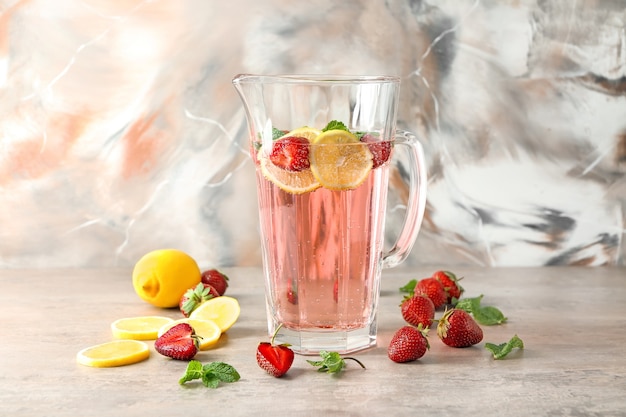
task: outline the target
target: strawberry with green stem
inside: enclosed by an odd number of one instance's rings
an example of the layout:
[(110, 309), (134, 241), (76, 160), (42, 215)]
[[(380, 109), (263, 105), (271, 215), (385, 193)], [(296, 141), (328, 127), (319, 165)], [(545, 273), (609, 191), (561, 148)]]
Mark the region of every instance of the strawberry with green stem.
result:
[(460, 285), (459, 281), (463, 278), (458, 278), (453, 272), (441, 270), (439, 270), (434, 273), (432, 277), (439, 281), (443, 285), (447, 297), (446, 304), (455, 304), (461, 297), (464, 292), (464, 288)]
[(199, 282), (196, 287), (188, 289), (181, 298), (179, 302), (179, 308), (185, 317), (187, 317), (203, 302), (215, 297), (219, 297), (220, 295), (215, 288), (208, 284), (201, 282)]
[(453, 308), (444, 312), (443, 316), (439, 319), (437, 327), (437, 334), (444, 344), (453, 347), (468, 347), (476, 344), (482, 341), (483, 337), (483, 331), (470, 314), (463, 310)]
[(260, 342), (257, 348), (256, 357), (258, 365), (269, 374), (277, 378), (283, 376), (290, 368), (294, 359), (294, 352), (290, 349), (289, 344), (274, 345), (275, 338), (279, 330), (282, 326), (282, 324), (277, 327), (270, 342)]
[(442, 307), (446, 303), (447, 299), (447, 295), (442, 284), (436, 278), (428, 277), (430, 278), (425, 278), (417, 282), (414, 289), (414, 294), (422, 294), (430, 298), (434, 305), (436, 309)]
[(394, 362), (399, 363), (412, 362), (422, 357), (430, 347), (429, 342), (427, 338), (429, 329), (425, 328), (421, 325), (416, 327), (412, 326), (405, 326), (396, 331), (392, 338), (388, 347), (388, 357)]
[(406, 322), (414, 326), (422, 325), (425, 328), (430, 328), (431, 325), (435, 316), (435, 307), (432, 301), (426, 296), (422, 294), (416, 294), (411, 296), (405, 296), (400, 306), (402, 316)]
[(228, 287), (229, 277), (216, 269), (210, 269), (203, 272), (201, 276), (201, 282), (202, 282), (211, 286), (216, 290), (219, 296), (224, 295)]

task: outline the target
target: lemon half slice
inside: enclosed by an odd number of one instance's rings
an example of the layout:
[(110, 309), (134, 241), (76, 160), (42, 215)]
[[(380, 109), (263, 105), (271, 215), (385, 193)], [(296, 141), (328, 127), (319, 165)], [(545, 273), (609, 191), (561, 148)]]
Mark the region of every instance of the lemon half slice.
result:
[(361, 142), (354, 134), (343, 130), (329, 130), (318, 135), (312, 144), (310, 153), (311, 171), (313, 175), (325, 189), (342, 190), (354, 189), (363, 183), (368, 176), (373, 166), (372, 155), (366, 143)]
[[(321, 186), (309, 169), (297, 172), (286, 170), (276, 166), (268, 159), (271, 149), (264, 152), (259, 152), (258, 157), (260, 164), (261, 170), (265, 178), (273, 183), (284, 191), (294, 194), (301, 194), (313, 191)], [(306, 126), (289, 131), (279, 139), (287, 137), (300, 137), (309, 140), (310, 142), (322, 133), (320, 130)]]
[(189, 318), (194, 319), (209, 320), (215, 322), (222, 332), (227, 331), (237, 320), (240, 314), (240, 306), (237, 300), (234, 298), (226, 296), (220, 296), (208, 300), (202, 303), (190, 314)]
[(220, 328), (214, 321), (210, 320), (199, 319), (183, 318), (164, 325), (158, 332), (158, 338), (175, 325), (182, 323), (188, 323), (194, 330), (197, 335), (201, 337), (199, 341), (199, 349), (204, 350), (208, 349), (217, 343), (222, 333)]
[(114, 321), (111, 325), (113, 336), (117, 339), (151, 340), (158, 338), (158, 330), (166, 324), (173, 322), (173, 319), (167, 317), (157, 316), (142, 316), (138, 317), (124, 318)]
[(76, 358), (78, 363), (86, 366), (97, 367), (113, 367), (127, 365), (142, 361), (148, 358), (150, 353), (147, 343), (134, 340), (117, 340), (89, 347), (78, 352)]
[(265, 178), (273, 183), (284, 191), (294, 194), (301, 194), (313, 191), (320, 187), (319, 183), (312, 173), (310, 169), (298, 172), (288, 171), (276, 166), (265, 156), (261, 156), (260, 161), (261, 170)]
[(321, 130), (312, 127), (304, 126), (290, 131), (286, 134), (281, 137), (302, 137), (307, 139), (311, 142), (315, 140), (322, 132)]

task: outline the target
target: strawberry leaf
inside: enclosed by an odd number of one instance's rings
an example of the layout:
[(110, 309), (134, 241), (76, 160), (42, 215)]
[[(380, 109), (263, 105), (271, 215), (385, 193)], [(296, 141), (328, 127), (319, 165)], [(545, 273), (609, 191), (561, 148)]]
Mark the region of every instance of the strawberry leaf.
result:
[(212, 362), (203, 366), (200, 361), (191, 360), (188, 364), (185, 374), (180, 378), (179, 383), (181, 385), (196, 379), (201, 379), (203, 384), (207, 387), (212, 388), (217, 388), (220, 382), (235, 382), (240, 379), (240, 375), (232, 366), (222, 362)]
[(406, 284), (402, 287), (399, 288), (400, 292), (409, 293), (413, 293), (418, 281), (416, 279), (412, 279)]
[(515, 334), (508, 342), (497, 345), (489, 342), (485, 343), (485, 348), (491, 352), (492, 352), (494, 359), (498, 360), (505, 357), (515, 348), (523, 349), (524, 347), (523, 341)]

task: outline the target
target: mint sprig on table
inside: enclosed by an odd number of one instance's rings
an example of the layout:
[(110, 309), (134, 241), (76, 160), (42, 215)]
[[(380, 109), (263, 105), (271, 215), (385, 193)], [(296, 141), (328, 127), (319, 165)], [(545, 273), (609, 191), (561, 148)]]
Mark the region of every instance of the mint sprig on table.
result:
[(240, 377), (239, 373), (231, 365), (221, 362), (212, 362), (204, 365), (200, 362), (192, 359), (188, 364), (186, 371), (179, 381), (179, 384), (182, 385), (190, 381), (197, 379), (201, 379), (203, 384), (207, 387), (212, 388), (217, 388), (220, 382), (225, 382), (229, 383), (238, 381)]
[(343, 370), (346, 366), (345, 359), (349, 359), (357, 362), (365, 370), (365, 366), (360, 361), (355, 358), (351, 357), (347, 357), (343, 358), (336, 352), (320, 351), (319, 354), (322, 359), (318, 361), (307, 360), (308, 363), (318, 368), (318, 372), (337, 373)]
[(507, 319), (499, 309), (493, 306), (481, 306), (481, 300), (485, 296), (481, 294), (480, 296), (472, 298), (466, 298), (459, 300), (456, 306), (457, 309), (461, 309), (473, 315), (475, 319), (479, 324), (486, 325), (495, 325), (503, 323), (507, 321)]
[(501, 359), (505, 357), (515, 348), (523, 349), (524, 345), (523, 341), (517, 336), (519, 335), (514, 335), (508, 342), (497, 345), (489, 342), (485, 343), (485, 348), (491, 352), (495, 360)]

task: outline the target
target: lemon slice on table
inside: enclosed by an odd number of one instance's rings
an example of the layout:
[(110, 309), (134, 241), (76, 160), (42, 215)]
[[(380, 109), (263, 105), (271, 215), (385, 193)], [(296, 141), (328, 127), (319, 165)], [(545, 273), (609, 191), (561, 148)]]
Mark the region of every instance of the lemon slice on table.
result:
[(147, 343), (135, 340), (117, 340), (89, 347), (78, 352), (76, 358), (78, 363), (86, 366), (97, 367), (113, 367), (127, 365), (139, 362), (148, 358), (150, 354)]
[(311, 170), (314, 176), (324, 188), (335, 190), (346, 190), (355, 188), (362, 184), (368, 176), (373, 166), (372, 155), (366, 143), (361, 142), (354, 134), (343, 130), (329, 130), (318, 135), (312, 143), (310, 154)]
[(222, 332), (227, 331), (237, 320), (240, 314), (240, 306), (237, 300), (234, 298), (226, 296), (220, 296), (208, 300), (202, 303), (190, 314), (189, 318), (194, 319), (209, 320), (215, 322)]
[(193, 328), (196, 335), (200, 336), (199, 345), (199, 350), (206, 350), (216, 344), (220, 337), (222, 332), (219, 326), (214, 321), (210, 320), (199, 319), (183, 318), (164, 325), (158, 330), (158, 338), (175, 325), (182, 323), (188, 323)]
[(117, 339), (151, 340), (157, 339), (159, 329), (165, 325), (174, 321), (173, 319), (167, 317), (157, 316), (142, 316), (138, 317), (122, 318), (115, 321), (111, 324), (112, 335)]

